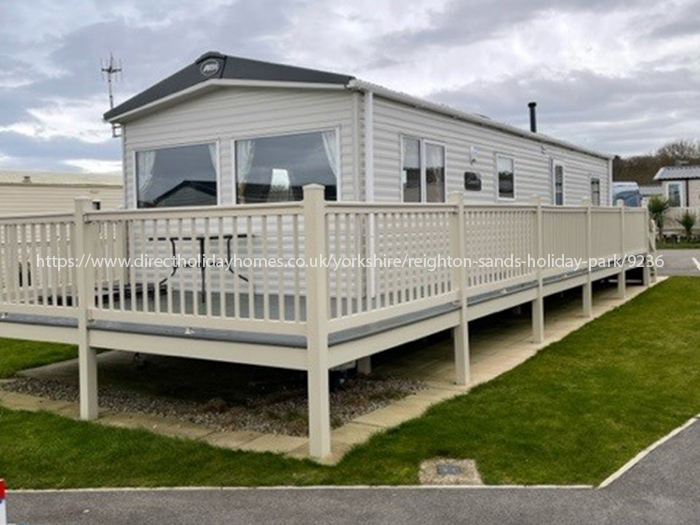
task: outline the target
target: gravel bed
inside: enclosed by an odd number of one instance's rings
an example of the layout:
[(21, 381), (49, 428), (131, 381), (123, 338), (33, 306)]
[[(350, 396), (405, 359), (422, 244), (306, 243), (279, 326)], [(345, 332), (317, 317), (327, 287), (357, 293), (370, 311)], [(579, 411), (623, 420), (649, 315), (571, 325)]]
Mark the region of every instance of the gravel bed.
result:
[[(137, 413), (171, 418), (212, 428), (220, 431), (251, 430), (260, 432), (303, 436), (307, 435), (307, 397), (304, 389), (280, 390), (250, 399), (241, 405), (231, 405), (221, 398), (215, 398), (203, 403), (169, 397), (153, 396), (109, 386), (101, 386), (99, 390), (99, 403), (101, 408), (124, 413)], [(336, 428), (357, 417), (388, 405), (395, 401), (426, 388), (422, 382), (400, 378), (373, 376), (359, 376), (350, 380), (330, 393), (331, 425)], [(77, 386), (52, 380), (31, 378), (18, 378), (1, 385), (4, 390), (62, 401), (79, 402), (79, 393)]]

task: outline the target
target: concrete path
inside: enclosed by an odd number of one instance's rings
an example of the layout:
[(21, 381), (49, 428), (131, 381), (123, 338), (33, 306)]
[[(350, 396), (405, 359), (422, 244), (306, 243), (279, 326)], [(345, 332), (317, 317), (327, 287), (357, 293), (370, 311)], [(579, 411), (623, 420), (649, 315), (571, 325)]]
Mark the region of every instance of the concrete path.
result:
[[(664, 264), (663, 268), (659, 268), (659, 275), (687, 275), (700, 276), (700, 269), (697, 265), (700, 264), (700, 249), (673, 249), (671, 250), (659, 250), (657, 254), (663, 257)], [(697, 264), (693, 259), (699, 262)]]
[(633, 524), (697, 524), (700, 519), (700, 425), (697, 421), (657, 448), (617, 480), (604, 489), (526, 488), (390, 488), (229, 489), (40, 492), (12, 493), (8, 497), (9, 517), (12, 523), (37, 524), (170, 524), (294, 524), (417, 523), (540, 524), (547, 523), (588, 524), (595, 523)]

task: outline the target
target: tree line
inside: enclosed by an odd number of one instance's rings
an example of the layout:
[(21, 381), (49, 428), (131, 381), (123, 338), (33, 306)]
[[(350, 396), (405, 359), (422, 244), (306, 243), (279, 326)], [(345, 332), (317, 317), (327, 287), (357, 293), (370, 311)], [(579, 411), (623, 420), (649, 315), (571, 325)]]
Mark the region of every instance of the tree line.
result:
[(648, 185), (655, 184), (653, 178), (660, 168), (666, 166), (671, 166), (679, 164), (700, 165), (700, 141), (689, 139), (682, 139), (669, 142), (654, 152), (646, 154), (627, 157), (616, 156), (613, 160), (613, 181), (635, 181), (641, 185)]

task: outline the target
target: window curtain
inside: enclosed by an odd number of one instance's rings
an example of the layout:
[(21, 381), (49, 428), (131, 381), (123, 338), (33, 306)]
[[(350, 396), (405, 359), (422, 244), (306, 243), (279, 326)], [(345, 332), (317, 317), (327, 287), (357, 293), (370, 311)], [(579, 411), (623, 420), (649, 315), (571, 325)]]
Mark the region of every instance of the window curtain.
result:
[(138, 195), (138, 199), (141, 200), (146, 196), (144, 195), (150, 187), (153, 180), (156, 153), (155, 149), (150, 151), (139, 151), (136, 156), (137, 162)]
[(236, 165), (238, 201), (245, 202), (250, 176), (255, 150), (255, 143), (251, 140), (242, 140), (236, 142)]
[(444, 150), (443, 147), (430, 144), (426, 145), (426, 192), (427, 202), (445, 202)]
[(213, 166), (215, 171), (218, 171), (218, 164), (217, 151), (218, 149), (216, 144), (209, 144), (208, 147), (211, 160)]
[(336, 136), (336, 130), (331, 130), (322, 132), (323, 144), (327, 159), (330, 166), (337, 181), (339, 168), (338, 165), (338, 152)]

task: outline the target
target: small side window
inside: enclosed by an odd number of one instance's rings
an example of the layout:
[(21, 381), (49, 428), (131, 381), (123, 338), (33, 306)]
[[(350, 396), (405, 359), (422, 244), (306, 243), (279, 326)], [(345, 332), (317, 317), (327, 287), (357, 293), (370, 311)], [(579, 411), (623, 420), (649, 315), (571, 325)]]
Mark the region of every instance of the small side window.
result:
[(502, 199), (515, 199), (515, 185), (514, 162), (513, 158), (498, 155), (496, 160), (498, 184), (498, 197)]
[(464, 172), (464, 187), (465, 191), (481, 191), (482, 187), (481, 177), (479, 173), (473, 172)]
[(554, 205), (564, 205), (564, 166), (559, 163), (554, 163)]
[(600, 178), (591, 178), (591, 204), (594, 206), (600, 206), (601, 202), (601, 193)]
[(682, 200), (681, 195), (682, 191), (681, 188), (681, 184), (677, 182), (669, 182), (667, 185), (667, 198), (671, 207), (680, 207)]

